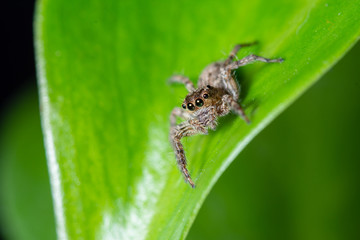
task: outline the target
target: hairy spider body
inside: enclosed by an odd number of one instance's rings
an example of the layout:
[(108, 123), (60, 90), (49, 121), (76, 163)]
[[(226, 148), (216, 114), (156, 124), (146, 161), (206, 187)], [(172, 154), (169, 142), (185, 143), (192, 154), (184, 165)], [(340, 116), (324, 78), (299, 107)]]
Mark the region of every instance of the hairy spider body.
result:
[[(198, 87), (196, 90), (190, 79), (181, 75), (175, 75), (170, 78), (170, 82), (178, 82), (184, 84), (189, 93), (184, 100), (181, 108), (175, 107), (170, 116), (170, 121), (171, 125), (170, 132), (170, 141), (173, 146), (178, 165), (186, 181), (194, 188), (195, 185), (191, 178), (188, 170), (186, 166), (187, 164), (184, 149), (181, 140), (184, 137), (199, 134), (207, 134), (209, 128), (215, 131), (217, 124), (217, 118), (228, 114), (231, 110), (235, 113), (240, 116), (248, 123), (251, 123), (238, 102), (240, 89), (236, 81), (233, 76), (232, 71), (240, 67), (256, 61), (269, 62), (282, 62), (284, 59), (269, 59), (252, 54), (238, 61), (233, 61), (238, 51), (243, 47), (253, 45), (253, 43), (249, 44), (240, 44), (235, 47), (226, 60), (213, 63), (207, 66), (200, 75), (198, 82)], [(187, 120), (176, 126), (176, 118), (178, 117)]]

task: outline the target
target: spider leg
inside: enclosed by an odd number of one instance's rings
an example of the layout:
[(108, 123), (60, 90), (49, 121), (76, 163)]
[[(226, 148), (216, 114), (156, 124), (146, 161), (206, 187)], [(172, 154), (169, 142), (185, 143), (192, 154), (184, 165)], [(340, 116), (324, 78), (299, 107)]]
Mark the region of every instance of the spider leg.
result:
[(229, 57), (225, 60), (224, 64), (226, 65), (230, 64), (235, 57), (238, 52), (241, 48), (251, 46), (257, 44), (257, 42), (252, 42), (254, 43), (237, 44), (234, 48), (229, 55)]
[(176, 118), (178, 117), (183, 119), (186, 120), (190, 118), (190, 114), (185, 110), (181, 108), (177, 107), (175, 107), (172, 111), (170, 117), (170, 123), (171, 127), (174, 127), (176, 124)]
[(246, 47), (251, 46), (256, 44), (258, 42), (252, 42), (254, 43), (237, 44), (231, 52), (229, 56), (224, 62), (224, 68), (221, 69), (221, 73), (223, 82), (223, 84), (228, 92), (231, 93), (232, 96), (236, 101), (239, 97), (240, 90), (237, 83), (232, 75), (232, 69), (230, 68), (226, 68), (233, 60), (236, 56), (237, 52), (243, 47)]
[(168, 81), (170, 82), (168, 83), (181, 83), (185, 85), (186, 89), (190, 92), (196, 91), (195, 90), (195, 88), (193, 84), (188, 77), (181, 75), (174, 75), (170, 77)]
[(188, 170), (186, 166), (187, 165), (185, 153), (181, 140), (182, 138), (200, 133), (206, 134), (207, 130), (198, 120), (194, 119), (191, 119), (178, 125), (174, 127), (171, 127), (170, 134), (170, 142), (172, 143), (175, 154), (176, 155), (177, 163), (183, 175), (186, 180), (192, 187), (193, 188), (195, 188), (195, 184), (192, 180)]
[(239, 86), (235, 80), (233, 75), (232, 74), (232, 69), (227, 69), (223, 68), (219, 71), (221, 71), (221, 77), (223, 84), (225, 88), (232, 96), (235, 100), (238, 100), (239, 96), (240, 90)]
[(277, 62), (281, 62), (285, 61), (281, 58), (275, 59), (270, 59), (259, 56), (252, 54), (240, 60), (233, 62), (225, 67), (227, 68), (225, 69), (229, 69), (233, 70), (245, 65), (246, 65), (255, 61), (259, 61), (269, 63)]
[(238, 115), (242, 117), (245, 122), (249, 124), (250, 122), (250, 121), (246, 115), (242, 107), (237, 102), (234, 98), (229, 95), (225, 94), (222, 98), (223, 103), (228, 105), (232, 111), (233, 111)]

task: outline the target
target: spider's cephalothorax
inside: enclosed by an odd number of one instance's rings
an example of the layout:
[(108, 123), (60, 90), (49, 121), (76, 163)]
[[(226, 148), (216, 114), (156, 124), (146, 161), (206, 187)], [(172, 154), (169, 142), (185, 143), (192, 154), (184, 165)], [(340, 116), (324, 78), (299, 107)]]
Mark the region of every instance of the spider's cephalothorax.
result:
[[(230, 110), (239, 115), (249, 124), (249, 120), (238, 102), (239, 96), (239, 87), (233, 76), (232, 71), (240, 67), (256, 61), (269, 62), (282, 62), (284, 59), (269, 59), (252, 54), (238, 61), (233, 61), (237, 52), (242, 47), (253, 45), (254, 44), (240, 44), (235, 46), (229, 57), (224, 61), (212, 63), (206, 67), (200, 75), (198, 82), (198, 88), (196, 89), (191, 81), (187, 77), (180, 75), (175, 75), (170, 78), (170, 82), (178, 82), (183, 83), (189, 92), (182, 104), (182, 108), (177, 107), (173, 109), (170, 118), (171, 125), (170, 134), (170, 140), (173, 146), (178, 165), (187, 182), (194, 188), (195, 186), (186, 167), (186, 159), (184, 149), (180, 138), (197, 134), (207, 134), (209, 128), (215, 131), (217, 123), (217, 117), (227, 115)], [(187, 120), (177, 125), (176, 125), (176, 116)]]

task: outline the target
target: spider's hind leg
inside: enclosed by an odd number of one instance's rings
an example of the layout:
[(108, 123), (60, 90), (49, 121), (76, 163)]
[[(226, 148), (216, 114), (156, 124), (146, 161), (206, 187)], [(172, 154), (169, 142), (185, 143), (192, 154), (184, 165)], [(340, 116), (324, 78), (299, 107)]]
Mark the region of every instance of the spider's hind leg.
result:
[(225, 60), (224, 64), (227, 65), (231, 63), (232, 61), (236, 56), (236, 55), (241, 48), (255, 45), (256, 44), (258, 43), (256, 42), (252, 42), (254, 43), (237, 44), (234, 48), (229, 55), (229, 57)]
[(233, 62), (227, 66), (226, 65), (226, 69), (234, 70), (240, 67), (254, 62), (257, 61), (269, 63), (273, 63), (277, 62), (280, 63), (284, 61), (285, 60), (281, 58), (275, 59), (270, 59), (252, 54), (248, 56), (243, 58), (240, 60)]
[(224, 62), (223, 69), (221, 69), (222, 80), (226, 90), (230, 93), (233, 98), (237, 101), (239, 97), (240, 90), (239, 86), (236, 81), (234, 76), (232, 74), (232, 70), (234, 70), (227, 67), (232, 63), (232, 62), (238, 52), (242, 47), (246, 47), (251, 46), (257, 44), (257, 42), (252, 42), (254, 43), (237, 44), (231, 52), (229, 56)]

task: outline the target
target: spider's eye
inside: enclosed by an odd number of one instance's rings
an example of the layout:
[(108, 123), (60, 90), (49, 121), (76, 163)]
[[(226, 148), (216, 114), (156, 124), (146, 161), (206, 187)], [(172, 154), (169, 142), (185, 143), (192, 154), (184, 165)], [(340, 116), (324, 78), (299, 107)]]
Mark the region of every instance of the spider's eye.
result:
[(192, 103), (188, 103), (187, 106), (190, 111), (192, 111), (196, 108), (195, 107)]
[(210, 96), (209, 95), (205, 93), (204, 95), (203, 93), (203, 98), (206, 99)]
[(213, 86), (207, 85), (207, 88), (211, 89), (212, 87)]
[(196, 106), (200, 107), (203, 106), (204, 103), (202, 99), (197, 99), (195, 102)]
[(185, 109), (186, 109), (186, 105), (184, 104), (182, 104), (182, 108)]

